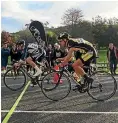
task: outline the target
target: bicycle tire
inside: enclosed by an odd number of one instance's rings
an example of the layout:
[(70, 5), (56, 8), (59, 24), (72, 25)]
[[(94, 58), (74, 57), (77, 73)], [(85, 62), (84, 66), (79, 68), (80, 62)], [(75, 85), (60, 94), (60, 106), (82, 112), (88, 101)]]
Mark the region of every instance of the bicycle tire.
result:
[[(45, 97), (46, 97), (51, 100), (56, 101), (57, 101), (61, 100), (65, 98), (69, 95), (71, 88), (71, 83), (69, 77), (63, 72), (62, 76), (59, 80), (58, 81), (57, 83), (52, 83), (53, 80), (52, 79), (50, 83), (50, 80), (49, 83), (47, 83), (45, 82), (46, 78), (51, 79), (51, 77), (48, 76), (51, 76), (52, 73), (52, 78), (54, 74), (56, 73), (60, 74), (60, 71), (56, 71), (54, 70), (52, 71), (46, 75), (43, 79), (41, 83), (41, 89)], [(60, 83), (60, 80), (64, 80), (63, 79), (62, 77), (63, 77), (67, 78), (66, 79), (65, 78), (62, 86), (62, 83)], [(64, 91), (66, 90), (66, 92), (67, 93), (61, 94), (64, 93), (60, 91)], [(46, 84), (47, 87), (45, 87)], [(67, 82), (66, 84), (64, 83)], [(67, 91), (66, 88), (66, 87), (67, 87)], [(67, 86), (63, 86), (65, 85)], [(50, 85), (50, 89), (49, 87)], [(58, 90), (59, 89), (61, 90)]]
[[(95, 77), (93, 83), (92, 82), (92, 87), (90, 83), (87, 91), (87, 92), (89, 96), (96, 100), (100, 101), (104, 101), (109, 99), (116, 93), (117, 87), (117, 83), (115, 78), (109, 73), (105, 71), (95, 71), (97, 72), (93, 73), (94, 74), (90, 76), (93, 78), (96, 74), (97, 77), (101, 77), (97, 80), (101, 81), (100, 80), (102, 81), (100, 83), (95, 80)], [(99, 90), (100, 92), (102, 93), (98, 94)], [(106, 77), (104, 76), (106, 74)], [(103, 76), (105, 77), (104, 79)], [(108, 89), (108, 93), (107, 91)], [(104, 90), (103, 89), (104, 87)], [(104, 92), (104, 95), (103, 93)]]
[[(18, 76), (14, 76), (15, 74), (13, 76), (9, 76), (9, 75), (7, 76), (7, 74), (10, 72), (12, 73), (12, 71), (14, 71), (14, 68), (12, 68), (6, 71), (6, 73), (4, 74), (4, 76), (3, 76), (3, 81), (5, 85), (9, 89), (13, 91), (18, 91), (18, 90), (21, 90), (26, 85), (26, 76), (24, 72), (22, 69), (19, 69), (19, 72), (22, 75), (22, 78), (24, 78), (24, 81), (22, 81), (22, 84), (21, 83), (20, 84), (17, 84), (17, 86), (16, 87), (18, 88), (13, 88), (14, 86), (11, 86), (11, 85), (10, 86), (8, 80), (7, 79), (8, 76), (10, 78), (11, 77), (11, 78), (14, 77), (13, 79), (15, 80), (14, 78)], [(20, 85), (19, 87), (18, 85)], [(15, 83), (16, 84), (16, 82)], [(22, 73), (22, 74), (21, 73)], [(13, 81), (12, 81), (13, 82)], [(21, 85), (20, 85), (21, 84)], [(18, 87), (17, 86), (18, 86)]]

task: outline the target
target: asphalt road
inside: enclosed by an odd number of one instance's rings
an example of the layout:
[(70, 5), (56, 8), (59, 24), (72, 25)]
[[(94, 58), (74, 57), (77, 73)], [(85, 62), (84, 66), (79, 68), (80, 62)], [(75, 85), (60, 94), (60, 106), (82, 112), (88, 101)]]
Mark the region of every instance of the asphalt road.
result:
[[(42, 94), (41, 89), (37, 86), (33, 88), (29, 86), (19, 103), (16, 108), (9, 120), (8, 123), (118, 123), (118, 90), (116, 93), (112, 98), (104, 102), (99, 102), (94, 100), (90, 97), (89, 97), (87, 93), (82, 94), (78, 92), (71, 91), (69, 95), (69, 96), (64, 99), (57, 102), (52, 101), (48, 99)], [(5, 86), (1, 77), (1, 122), (5, 117), (6, 115), (14, 104), (16, 100), (19, 96), (21, 94), (22, 90), (14, 92), (5, 87)], [(118, 76), (116, 76), (117, 84), (118, 82)], [(18, 80), (17, 82), (19, 84), (22, 80)], [(13, 83), (15, 87), (17, 84), (16, 85)], [(12, 83), (12, 79), (11, 82)]]

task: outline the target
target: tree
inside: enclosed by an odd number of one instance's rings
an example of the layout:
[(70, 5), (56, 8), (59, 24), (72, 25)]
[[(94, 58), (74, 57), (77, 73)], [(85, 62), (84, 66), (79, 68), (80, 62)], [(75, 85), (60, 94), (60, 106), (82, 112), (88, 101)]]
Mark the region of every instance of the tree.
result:
[(12, 36), (9, 32), (3, 31), (1, 33), (1, 44), (6, 43), (11, 44), (13, 42), (12, 37)]
[(93, 19), (92, 22), (92, 30), (93, 40), (97, 41), (95, 42), (99, 44), (99, 47), (102, 46), (108, 45), (106, 43), (107, 38), (106, 40), (106, 32), (108, 27), (107, 22), (107, 20), (106, 19), (101, 17), (102, 16), (96, 16), (95, 18), (91, 18)]
[(77, 24), (79, 24), (82, 20), (83, 15), (81, 10), (77, 8), (73, 8), (66, 10), (62, 18), (63, 22), (64, 25), (67, 26), (71, 27), (71, 35), (73, 35), (73, 31)]
[(108, 44), (112, 42), (113, 43), (118, 44), (117, 42), (118, 38), (117, 31), (118, 33), (118, 19), (116, 18), (111, 18), (109, 19), (103, 18), (100, 16), (95, 16), (97, 17), (93, 18), (92, 25), (92, 29), (94, 40), (98, 43), (99, 47), (103, 47), (108, 46)]
[(46, 33), (47, 39), (47, 43), (46, 41), (47, 45), (49, 44), (53, 44), (57, 41), (56, 36), (56, 34), (52, 31), (48, 30)]
[(15, 33), (11, 34), (13, 35), (12, 38), (13, 42), (17, 42), (19, 40), (20, 36), (19, 34)]
[(17, 33), (20, 37), (19, 36), (19, 40), (22, 39), (26, 41), (26, 45), (29, 43), (36, 42), (30, 31), (27, 29), (23, 30), (22, 30)]

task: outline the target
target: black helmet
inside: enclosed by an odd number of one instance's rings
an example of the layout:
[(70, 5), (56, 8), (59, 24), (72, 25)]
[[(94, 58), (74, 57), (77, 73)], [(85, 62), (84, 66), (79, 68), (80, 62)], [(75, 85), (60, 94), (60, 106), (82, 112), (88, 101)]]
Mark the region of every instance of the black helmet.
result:
[(25, 45), (25, 40), (20, 40), (16, 42), (17, 45), (21, 45), (21, 44)]
[(69, 37), (70, 37), (68, 33), (64, 32), (62, 33), (60, 33), (58, 37), (58, 40), (63, 39), (69, 39)]

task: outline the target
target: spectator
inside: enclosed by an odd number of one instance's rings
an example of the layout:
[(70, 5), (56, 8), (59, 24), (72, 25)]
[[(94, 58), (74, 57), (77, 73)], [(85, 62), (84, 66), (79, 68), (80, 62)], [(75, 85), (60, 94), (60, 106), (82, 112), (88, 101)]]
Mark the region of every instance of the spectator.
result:
[(110, 70), (111, 74), (116, 74), (117, 64), (117, 58), (116, 47), (112, 44), (114, 43), (110, 43), (109, 46), (108, 53), (107, 51), (108, 61), (110, 66)]
[(11, 62), (16, 61), (17, 61), (17, 48), (15, 43), (14, 42), (10, 51), (11, 61)]
[(117, 61), (118, 63), (118, 48), (116, 46), (116, 51)]
[(61, 48), (60, 50), (60, 46), (57, 42), (56, 44), (55, 42), (54, 49), (55, 47), (54, 52), (53, 60), (56, 60), (57, 58), (61, 58), (65, 56), (65, 52), (62, 52)]
[[(25, 57), (26, 53), (26, 49), (25, 44), (24, 42), (24, 46), (22, 43), (22, 45), (18, 42), (20, 42), (24, 41), (25, 42), (24, 40), (20, 40), (16, 42), (17, 54), (16, 61), (20, 61), (18, 60), (23, 59)], [(22, 58), (22, 57), (23, 57), (23, 58)]]
[(54, 50), (52, 49), (52, 45), (50, 43), (46, 51), (47, 60), (50, 66), (54, 66), (53, 63), (52, 59), (54, 54)]
[(10, 54), (10, 51), (7, 45), (7, 43), (4, 43), (2, 48), (1, 51), (1, 64), (3, 72), (4, 74), (6, 72), (6, 68), (8, 63), (8, 58)]

